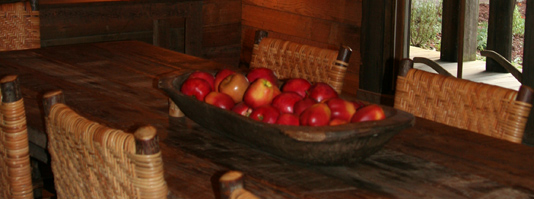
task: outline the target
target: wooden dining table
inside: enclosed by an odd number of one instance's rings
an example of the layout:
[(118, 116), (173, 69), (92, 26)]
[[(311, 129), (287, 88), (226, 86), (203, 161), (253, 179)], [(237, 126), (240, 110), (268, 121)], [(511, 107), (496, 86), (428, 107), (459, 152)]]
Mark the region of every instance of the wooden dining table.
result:
[(20, 51), (0, 52), (0, 75), (18, 75), (26, 109), (32, 157), (48, 163), (46, 136), (41, 103), (41, 96), (48, 91), (60, 89), (64, 92), (66, 103), (83, 116), (114, 128), (130, 131), (142, 125), (151, 125), (157, 128), (164, 163), (165, 179), (170, 189), (169, 198), (218, 198), (218, 178), (227, 170), (239, 170), (245, 174), (245, 188), (262, 198), (309, 198), (314, 199), (383, 198), (534, 198), (534, 147), (509, 142), (441, 124), (420, 118), (415, 118), (415, 125), (398, 133), (381, 150), (362, 161), (354, 165), (322, 166), (306, 164), (285, 159), (265, 152), (260, 148), (238, 142), (216, 132), (208, 130), (186, 117), (169, 117), (168, 96), (157, 87), (157, 76), (174, 71), (184, 72), (192, 70), (235, 68), (230, 66), (172, 51), (137, 41), (112, 42), (68, 45)]

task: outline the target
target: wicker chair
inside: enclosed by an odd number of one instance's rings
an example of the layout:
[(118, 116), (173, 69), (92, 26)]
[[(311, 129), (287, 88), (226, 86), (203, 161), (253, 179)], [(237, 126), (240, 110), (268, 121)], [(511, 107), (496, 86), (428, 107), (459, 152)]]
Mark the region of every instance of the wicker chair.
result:
[(427, 72), (413, 68), (413, 61), (409, 59), (403, 59), (401, 65), (397, 82), (394, 107), (411, 113), (417, 116), (445, 124), (521, 144), (525, 128), (532, 104), (533, 91), (530, 87), (522, 85), (519, 91), (504, 88), (497, 86), (474, 82), (449, 76)]
[(0, 80), (1, 101), (0, 108), (0, 198), (33, 198), (33, 190), (31, 170), (29, 150), (29, 146), (25, 112), (23, 99), (21, 95), (17, 76), (6, 76)]
[(40, 43), (39, 12), (37, 8), (38, 3), (37, 0), (25, 1), (7, 1), (11, 3), (0, 3), (0, 51), (5, 51), (27, 49), (40, 48)]
[(224, 175), (220, 177), (219, 181), (221, 194), (220, 199), (259, 199), (259, 197), (246, 190), (243, 185), (243, 173), (238, 171), (229, 171), (224, 174)]
[[(258, 68), (262, 67), (272, 69), (279, 79), (296, 78), (303, 78), (313, 82), (322, 82), (327, 83), (333, 87), (338, 93), (341, 93), (344, 79), (352, 49), (347, 46), (341, 46), (338, 52), (333, 50), (314, 47), (280, 39), (268, 38), (268, 32), (261, 30), (256, 31), (256, 32), (250, 68)], [(172, 117), (183, 117), (184, 115), (173, 101), (169, 99), (169, 115)]]
[(61, 91), (45, 93), (43, 101), (48, 137), (48, 147), (51, 157), (56, 190), (59, 198), (167, 198), (168, 188), (163, 175), (163, 164), (155, 128), (151, 126), (141, 127), (133, 134), (110, 128), (80, 116), (64, 103), (64, 98)]
[(346, 46), (341, 46), (338, 52), (333, 50), (314, 47), (293, 42), (276, 39), (267, 37), (268, 33), (259, 29), (256, 33), (250, 68), (256, 68), (263, 67), (268, 68), (274, 71), (278, 78), (282, 79), (291, 78), (303, 78), (313, 82), (324, 82), (329, 84), (339, 93), (341, 93), (344, 79), (352, 49)]

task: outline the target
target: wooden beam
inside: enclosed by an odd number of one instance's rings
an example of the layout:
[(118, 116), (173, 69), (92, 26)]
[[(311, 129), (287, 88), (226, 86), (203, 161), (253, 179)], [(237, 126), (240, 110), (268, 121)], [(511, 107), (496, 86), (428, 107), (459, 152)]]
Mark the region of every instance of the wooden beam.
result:
[[(476, 41), (478, 26), (478, 18), (479, 0), (443, 0), (442, 21), (442, 33), (440, 57), (441, 61), (446, 61), (457, 62), (459, 58), (459, 53), (461, 53), (461, 59), (464, 61), (472, 61), (476, 60), (476, 51), (477, 41)], [(460, 30), (464, 33), (460, 35)], [(464, 46), (460, 50), (459, 46)], [(462, 1), (465, 5), (460, 4)], [(463, 27), (463, 31), (459, 29)], [(462, 17), (465, 20), (462, 22)], [(462, 12), (459, 10), (465, 10)], [(463, 45), (459, 42), (463, 42)]]
[[(526, 16), (525, 23), (524, 48), (523, 63), (522, 84), (534, 88), (534, 0), (527, 0)], [(534, 146), (534, 108), (532, 108), (530, 114), (524, 134), (523, 143), (529, 145)]]
[[(489, 14), (488, 29), (487, 50), (492, 50), (498, 53), (509, 61), (511, 60), (512, 42), (513, 35), (512, 34), (512, 23), (513, 13), (515, 5), (515, 0), (506, 1), (498, 0), (490, 0), (490, 7)], [(506, 73), (508, 71), (493, 59), (486, 59), (486, 71), (493, 72), (501, 72)]]
[(396, 59), (400, 62), (404, 58), (409, 58), (410, 40), (410, 32), (411, 0), (398, 0), (396, 4), (397, 14), (396, 36), (395, 40), (396, 42), (395, 55)]
[(465, 37), (464, 32), (465, 34), (465, 26), (466, 16), (465, 12), (466, 4), (464, 0), (460, 0), (459, 5), (459, 10), (458, 14), (459, 26), (457, 34), (458, 36), (458, 50), (457, 57), (458, 55), (457, 62), (457, 78), (462, 78), (464, 53), (464, 46), (465, 48), (464, 41)]
[(394, 71), (395, 31), (395, 15), (396, 11), (395, 2), (398, 0), (364, 0), (362, 3), (362, 28), (361, 51), (362, 64), (360, 68), (360, 72), (359, 76), (360, 80), (359, 89), (378, 95), (393, 95), (394, 91), (393, 85)]
[(464, 15), (464, 22), (463, 26), (464, 28), (463, 33), (464, 37), (463, 40), (464, 44), (463, 53), (463, 61), (476, 61), (477, 45), (478, 26), (479, 8), (479, 0), (465, 0)]

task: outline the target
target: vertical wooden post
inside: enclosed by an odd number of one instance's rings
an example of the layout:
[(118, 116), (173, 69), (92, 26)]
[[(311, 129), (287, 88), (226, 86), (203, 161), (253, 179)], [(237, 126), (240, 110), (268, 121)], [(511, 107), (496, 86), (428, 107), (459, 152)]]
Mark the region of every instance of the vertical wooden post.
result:
[(388, 104), (392, 104), (392, 99), (390, 102), (384, 101), (386, 95), (392, 96), (394, 92), (393, 84), (394, 76), (394, 68), (395, 60), (394, 56), (395, 40), (395, 22), (396, 4), (397, 0), (364, 0), (362, 3), (362, 14), (361, 54), (362, 64), (360, 67), (359, 80), (360, 82), (357, 97), (375, 103)]
[(466, 18), (465, 20), (466, 15), (465, 12), (466, 4), (464, 0), (460, 0), (459, 4), (459, 8), (458, 17), (459, 22), (458, 26), (459, 26), (457, 34), (458, 40), (458, 50), (457, 57), (458, 55), (457, 62), (457, 78), (462, 78), (463, 67), (464, 55), (464, 50), (465, 44), (464, 40), (465, 36), (465, 24)]
[[(522, 84), (534, 88), (534, 0), (527, 0), (526, 17), (525, 24), (524, 47), (523, 63)], [(523, 143), (529, 145), (534, 146), (534, 108), (532, 108), (530, 114), (525, 130), (525, 134), (523, 139)]]
[(395, 45), (394, 52), (395, 62), (393, 70), (394, 71), (393, 76), (394, 80), (393, 81), (393, 88), (396, 88), (396, 77), (403, 59), (405, 58), (409, 58), (410, 40), (410, 34), (411, 4), (411, 0), (398, 0), (396, 5), (397, 17), (396, 23)]
[(457, 33), (459, 28), (457, 24), (459, 23), (458, 18), (459, 0), (443, 0), (442, 17), (442, 36), (440, 56), (440, 60), (445, 61), (456, 62), (458, 57), (457, 58), (458, 42)]
[[(465, 61), (472, 61), (476, 60), (476, 54), (478, 22), (478, 18), (479, 0), (443, 0), (442, 19), (442, 39), (441, 44), (440, 59), (443, 61), (459, 62), (459, 58)], [(461, 45), (464, 48), (460, 48)]]
[[(499, 0), (490, 0), (490, 4), (488, 27), (488, 34), (487, 49), (492, 50), (500, 54), (509, 61), (511, 61), (512, 41), (513, 36), (512, 33), (512, 23), (513, 13), (515, 6), (515, 0), (509, 0), (505, 1)], [(494, 60), (489, 57), (486, 61), (486, 71), (493, 72), (502, 72), (504, 73), (509, 72), (507, 70)]]
[(477, 45), (478, 26), (479, 10), (479, 0), (465, 0), (464, 5), (464, 19), (463, 26), (464, 28), (463, 33), (463, 37), (462, 41), (464, 42), (464, 46), (462, 56), (463, 54), (463, 61), (476, 61)]

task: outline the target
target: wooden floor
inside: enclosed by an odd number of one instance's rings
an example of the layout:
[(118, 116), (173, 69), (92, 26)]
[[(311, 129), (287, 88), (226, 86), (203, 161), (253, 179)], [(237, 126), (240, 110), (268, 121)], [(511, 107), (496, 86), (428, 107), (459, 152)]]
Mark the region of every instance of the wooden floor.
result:
[[(466, 79), (477, 82), (482, 82), (488, 84), (496, 85), (507, 88), (518, 90), (521, 84), (509, 73), (505, 73), (485, 72), (485, 61), (476, 60), (478, 61), (471, 61), (463, 63), (463, 79)], [(457, 74), (457, 62), (446, 62), (440, 61), (440, 52), (431, 50), (427, 50), (415, 47), (410, 47), (410, 58), (417, 57), (425, 57), (435, 61), (445, 68), (448, 71), (452, 74), (456, 76)], [(414, 68), (422, 69), (422, 70), (434, 72), (431, 68), (423, 64), (415, 64)]]

